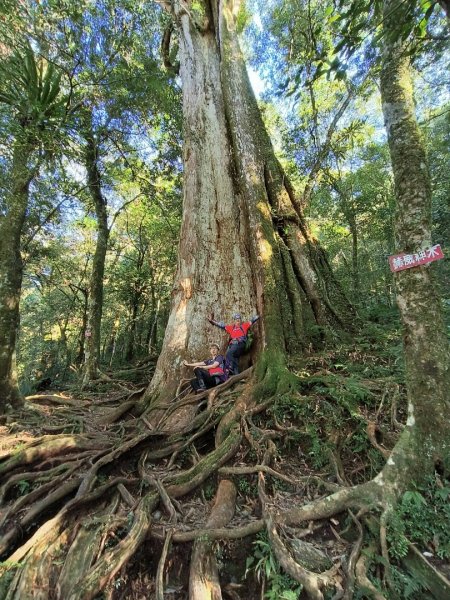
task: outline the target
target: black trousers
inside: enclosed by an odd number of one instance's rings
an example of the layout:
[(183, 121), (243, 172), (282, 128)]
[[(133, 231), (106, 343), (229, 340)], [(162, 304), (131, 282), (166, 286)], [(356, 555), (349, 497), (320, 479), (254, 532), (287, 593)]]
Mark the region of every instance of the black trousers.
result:
[(245, 342), (240, 342), (236, 344), (229, 344), (226, 354), (226, 359), (230, 366), (230, 375), (234, 375), (239, 373), (239, 358), (245, 351)]
[(190, 381), (192, 388), (196, 391), (204, 389), (208, 389), (216, 386), (220, 381), (218, 377), (213, 375), (213, 376), (210, 375), (208, 370), (197, 367), (194, 370), (195, 378)]

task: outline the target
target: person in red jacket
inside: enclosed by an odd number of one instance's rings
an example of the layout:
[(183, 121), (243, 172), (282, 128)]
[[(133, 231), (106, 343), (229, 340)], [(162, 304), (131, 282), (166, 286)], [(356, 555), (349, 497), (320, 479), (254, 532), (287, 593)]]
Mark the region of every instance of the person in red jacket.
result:
[(248, 321), (243, 322), (242, 319), (241, 314), (237, 313), (233, 315), (233, 323), (228, 325), (222, 322), (215, 321), (212, 314), (208, 319), (210, 323), (226, 331), (230, 337), (226, 354), (226, 360), (229, 366), (229, 374), (234, 375), (239, 373), (239, 357), (244, 353), (248, 336), (248, 331), (253, 324), (260, 318), (257, 314)]
[(185, 361), (182, 363), (186, 366), (194, 367), (195, 379), (190, 380), (191, 386), (196, 393), (200, 393), (225, 381), (227, 376), (225, 372), (224, 357), (219, 354), (219, 346), (216, 344), (211, 344), (210, 347), (211, 358), (205, 360), (200, 362), (190, 363)]

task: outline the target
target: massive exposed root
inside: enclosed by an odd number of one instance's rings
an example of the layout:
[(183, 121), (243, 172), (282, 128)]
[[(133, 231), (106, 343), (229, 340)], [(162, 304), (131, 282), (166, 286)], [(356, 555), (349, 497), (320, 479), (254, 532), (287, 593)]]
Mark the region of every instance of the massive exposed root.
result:
[[(163, 599), (165, 575), (179, 544), (192, 543), (189, 580), (189, 600), (221, 599), (223, 591), (216, 555), (217, 543), (232, 544), (234, 540), (265, 533), (278, 564), (303, 586), (310, 599), (322, 600), (325, 588), (335, 588), (339, 596), (350, 600), (357, 585), (375, 598), (383, 598), (368, 578), (368, 563), (361, 546), (367, 539), (381, 555), (386, 552), (385, 537), (375, 541), (366, 526), (368, 513), (377, 517), (394, 506), (392, 460), (376, 478), (354, 486), (339, 485), (323, 475), (287, 473), (273, 463), (278, 453), (272, 440), (297, 434), (299, 430), (272, 417), (275, 429), (263, 428), (264, 413), (279, 396), (296, 389), (293, 375), (282, 381), (283, 365), (265, 365), (248, 381), (251, 371), (204, 395), (179, 397), (173, 404), (156, 405), (136, 419), (122, 406), (112, 407), (106, 419), (102, 411), (83, 423), (84, 434), (42, 436), (2, 456), (0, 498), (1, 553), (4, 564), (0, 572), (0, 600), (93, 600), (102, 590), (110, 600), (117, 599), (116, 584), (138, 560), (141, 547), (153, 539), (164, 545), (151, 573), (154, 598)], [(291, 536), (302, 538), (340, 521), (343, 515), (350, 514), (350, 526), (356, 534), (356, 541), (345, 540), (331, 527), (347, 559), (317, 572), (292, 551)], [(214, 505), (205, 521), (186, 526), (187, 513), (177, 499), (190, 497), (216, 474), (219, 478)], [(236, 485), (242, 478), (259, 476), (260, 502), (253, 501), (252, 512), (243, 520), (236, 508)], [(296, 491), (291, 500), (277, 507), (264, 487), (264, 478)], [(226, 587), (228, 597), (241, 599), (239, 587)], [(241, 463), (248, 453), (255, 454), (250, 465)], [(16, 496), (21, 487), (26, 493)]]
[[(191, 600), (220, 600), (222, 597), (217, 563), (214, 551), (214, 542), (205, 535), (205, 539), (197, 539), (194, 543), (191, 557), (189, 587), (189, 596)], [(236, 489), (233, 483), (228, 480), (222, 480), (219, 485), (213, 508), (206, 524), (206, 528), (213, 528), (223, 527), (229, 523), (234, 515), (236, 496)]]

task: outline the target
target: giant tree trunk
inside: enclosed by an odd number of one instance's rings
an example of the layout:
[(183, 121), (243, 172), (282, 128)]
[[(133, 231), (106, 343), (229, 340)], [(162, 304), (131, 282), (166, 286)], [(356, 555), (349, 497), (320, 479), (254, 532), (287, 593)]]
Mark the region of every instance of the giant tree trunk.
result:
[(90, 193), (94, 202), (97, 222), (97, 232), (96, 247), (93, 260), (89, 292), (88, 320), (86, 332), (85, 353), (85, 363), (83, 379), (83, 386), (97, 377), (100, 352), (100, 340), (103, 303), (103, 283), (106, 255), (109, 236), (109, 230), (107, 220), (107, 206), (101, 190), (101, 181), (97, 163), (98, 159), (98, 149), (93, 134), (87, 136), (87, 140), (85, 159)]
[(344, 326), (352, 317), (353, 311), (332, 273), (324, 252), (310, 234), (291, 186), (275, 156), (250, 85), (235, 31), (235, 14), (239, 3), (227, 0), (220, 3), (204, 1), (200, 2), (172, 2), (172, 14), (178, 30), (180, 71), (183, 87), (184, 145), (184, 205), (178, 263), (171, 309), (162, 351), (146, 397), (163, 388), (167, 394), (174, 390), (182, 373), (182, 360), (203, 357), (211, 340), (223, 342), (225, 338), (206, 321), (207, 314), (214, 312), (216, 318), (230, 319), (233, 311), (238, 310), (247, 317), (256, 312), (263, 316), (257, 327), (258, 351), (267, 350), (271, 355), (270, 364), (280, 364), (285, 352), (299, 348), (306, 343), (305, 324), (314, 319), (318, 325)]
[[(448, 343), (445, 333), (442, 308), (433, 273), (434, 265), (425, 265), (395, 273), (397, 300), (404, 328), (404, 344), (408, 406), (408, 420), (404, 433), (391, 458), (391, 462), (397, 466), (397, 475), (417, 479), (433, 472), (436, 463), (445, 461), (450, 469), (449, 436), (450, 432), (448, 416), (450, 405), (450, 360)], [(402, 9), (401, 0), (386, 0), (384, 8), (385, 45), (381, 75), (381, 90), (383, 109), (394, 175), (397, 206), (395, 227), (396, 251), (414, 255), (420, 250), (431, 246), (431, 191), (426, 154), (414, 111), (410, 61), (405, 45), (393, 39), (389, 32), (394, 31)], [(397, 489), (402, 489), (397, 480)]]
[(20, 406), (22, 401), (18, 386), (16, 367), (16, 340), (19, 323), (19, 307), (22, 281), (23, 267), (20, 244), (22, 230), (28, 205), (29, 187), (32, 176), (28, 164), (33, 148), (28, 144), (15, 143), (11, 175), (12, 185), (11, 192), (6, 196), (5, 213), (0, 216), (0, 415), (5, 409), (7, 403), (13, 406)]

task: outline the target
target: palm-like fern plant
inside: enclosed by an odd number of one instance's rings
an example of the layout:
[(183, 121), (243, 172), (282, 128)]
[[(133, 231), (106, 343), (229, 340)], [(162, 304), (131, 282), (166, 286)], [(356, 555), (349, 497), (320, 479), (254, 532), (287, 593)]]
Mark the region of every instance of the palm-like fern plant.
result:
[(68, 95), (61, 96), (61, 85), (62, 71), (52, 63), (41, 57), (37, 57), (31, 46), (27, 45), (23, 52), (16, 52), (0, 65), (0, 102), (9, 105), (13, 110), (18, 123), (24, 128), (35, 128), (43, 130), (64, 118), (67, 109), (68, 101)]
[(16, 52), (9, 56), (0, 66), (0, 103), (10, 106), (15, 137), (12, 149), (9, 192), (0, 199), (0, 270), (2, 274), (0, 289), (0, 413), (6, 402), (18, 407), (22, 402), (17, 382), (17, 374), (15, 364), (15, 343), (19, 320), (19, 306), (23, 269), (21, 250), (21, 236), (29, 204), (29, 185), (38, 172), (43, 153), (41, 152), (37, 160), (32, 160), (38, 148), (43, 148), (51, 152), (54, 133), (61, 127), (67, 113), (68, 97), (63, 95), (61, 91), (62, 71), (49, 62), (35, 54), (28, 44), (23, 52)]

